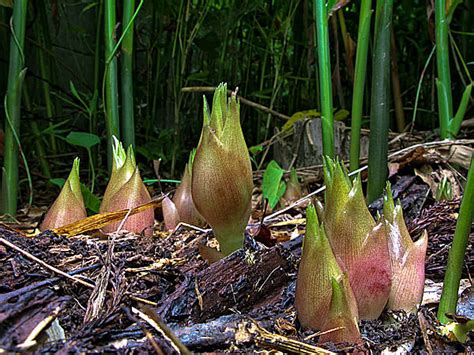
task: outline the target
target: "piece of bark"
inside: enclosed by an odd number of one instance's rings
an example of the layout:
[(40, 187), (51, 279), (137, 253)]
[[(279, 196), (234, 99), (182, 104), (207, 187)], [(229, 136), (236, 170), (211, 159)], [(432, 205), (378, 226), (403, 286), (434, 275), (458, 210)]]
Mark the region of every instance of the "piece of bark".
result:
[(296, 272), (296, 265), (290, 251), (280, 246), (255, 252), (247, 249), (241, 249), (201, 271), (194, 277), (188, 277), (174, 293), (167, 297), (165, 303), (159, 307), (158, 312), (165, 320), (182, 320), (190, 316), (196, 322), (200, 322), (229, 313), (234, 309), (241, 311), (247, 310), (272, 298), (273, 294), (280, 291), (281, 287), (286, 286), (290, 280), (289, 274)]
[(48, 316), (51, 315), (56, 308), (64, 309), (72, 297), (66, 296), (58, 297), (53, 290), (46, 288), (32, 290), (28, 292), (21, 294), (15, 302), (10, 302), (0, 303), (0, 346), (5, 349), (11, 348), (14, 352), (14, 346), (25, 341), (35, 327)]

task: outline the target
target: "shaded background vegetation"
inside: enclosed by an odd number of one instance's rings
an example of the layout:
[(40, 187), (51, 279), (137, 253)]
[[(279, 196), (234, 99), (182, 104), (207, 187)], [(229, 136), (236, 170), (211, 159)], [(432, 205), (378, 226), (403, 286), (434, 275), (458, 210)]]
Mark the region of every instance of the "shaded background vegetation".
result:
[[(138, 160), (146, 169), (144, 175), (152, 176), (151, 160), (162, 159), (160, 170), (164, 177), (179, 177), (190, 151), (198, 142), (202, 121), (202, 92), (182, 92), (182, 87), (213, 86), (224, 80), (231, 88), (238, 87), (241, 96), (289, 116), (301, 110), (318, 109), (318, 82), (314, 46), (314, 23), (311, 0), (240, 1), (232, 0), (145, 0), (135, 23), (134, 74), (134, 97)], [(27, 74), (24, 82), (21, 138), (22, 146), (36, 179), (65, 176), (73, 157), (80, 153), (87, 160), (87, 151), (67, 143), (65, 137), (72, 131), (90, 132), (102, 137), (100, 148), (92, 151), (100, 182), (107, 176), (105, 122), (102, 101), (102, 81), (104, 68), (103, 1), (44, 0), (31, 2), (29, 6), (25, 47)], [(406, 0), (394, 2), (393, 28), (403, 105), (407, 125), (411, 122), (417, 89), (423, 69), (434, 47), (434, 18), (432, 1)], [(342, 24), (353, 42), (357, 37), (359, 2), (353, 1), (331, 17), (329, 29), (332, 59), (334, 107), (350, 110), (352, 91), (351, 65), (355, 51), (346, 51)], [(436, 69), (434, 55), (427, 67), (421, 87), (415, 125), (417, 130), (432, 130), (438, 126), (435, 80)], [(258, 145), (283, 126), (286, 120), (241, 104), (244, 133), (249, 146)], [(472, 1), (466, 1), (457, 8), (451, 26), (452, 36), (468, 68), (472, 68), (474, 60), (472, 32), (474, 21)], [(0, 6), (0, 96), (4, 98), (7, 82), (10, 8)], [(456, 107), (468, 80), (459, 61), (452, 55), (452, 89)], [(117, 2), (117, 38), (121, 32), (122, 2)], [(364, 113), (368, 124), (370, 97), (365, 95)], [(370, 70), (365, 90), (370, 93)], [(465, 118), (473, 116), (470, 107)], [(24, 170), (20, 170), (20, 176), (24, 179)], [(350, 125), (350, 116), (345, 123)], [(392, 128), (396, 128), (394, 118)]]

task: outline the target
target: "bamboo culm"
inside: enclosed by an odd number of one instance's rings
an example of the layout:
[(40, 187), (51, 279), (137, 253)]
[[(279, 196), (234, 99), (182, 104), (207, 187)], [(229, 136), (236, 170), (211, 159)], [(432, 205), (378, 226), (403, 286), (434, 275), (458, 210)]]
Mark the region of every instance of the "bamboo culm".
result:
[(7, 93), (5, 99), (5, 112), (6, 116), (4, 148), (4, 162), (2, 184), (2, 213), (6, 214), (15, 215), (17, 208), (18, 182), (18, 165), (20, 125), (21, 107), (21, 88), (25, 72), (24, 69), (24, 47), (25, 29), (28, 1), (26, 0), (15, 0), (13, 6), (13, 12), (12, 31), (10, 41), (10, 51)]

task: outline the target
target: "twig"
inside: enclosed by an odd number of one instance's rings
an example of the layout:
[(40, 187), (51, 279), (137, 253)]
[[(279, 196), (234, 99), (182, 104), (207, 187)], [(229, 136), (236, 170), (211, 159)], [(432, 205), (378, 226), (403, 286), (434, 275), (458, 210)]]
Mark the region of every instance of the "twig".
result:
[(153, 328), (161, 334), (169, 343), (178, 354), (191, 354), (189, 351), (165, 324), (161, 320), (158, 315), (151, 310), (145, 308), (145, 313), (132, 306), (132, 312), (138, 315), (141, 319), (145, 321)]
[(93, 289), (95, 286), (92, 284), (85, 281), (72, 276), (67, 273), (48, 264), (40, 259), (3, 238), (0, 237), (0, 242), (22, 254), (28, 258), (36, 262), (45, 268), (73, 281), (82, 284), (82, 285)]
[[(278, 112), (265, 106), (239, 96), (239, 101), (244, 104), (275, 116), (288, 121), (291, 117)], [(215, 91), (216, 87), (202, 86), (198, 86), (194, 87), (183, 87), (180, 91), (184, 93), (201, 92), (211, 92)], [(232, 94), (232, 90), (229, 89), (228, 92)]]
[[(55, 267), (48, 264), (35, 256), (24, 250), (20, 248), (14, 244), (1, 237), (0, 238), (0, 242), (9, 247), (22, 254), (28, 258), (36, 262), (45, 268), (64, 277), (80, 284), (91, 289), (95, 289), (95, 285), (85, 281), (77, 278)], [(157, 305), (157, 303), (133, 295), (129, 292), (125, 293), (133, 300), (143, 303), (155, 306)]]

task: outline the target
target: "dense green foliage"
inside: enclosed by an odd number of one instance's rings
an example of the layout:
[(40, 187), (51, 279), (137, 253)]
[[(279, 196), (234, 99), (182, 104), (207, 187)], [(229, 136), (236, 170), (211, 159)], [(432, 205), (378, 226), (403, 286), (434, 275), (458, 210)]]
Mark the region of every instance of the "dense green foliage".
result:
[[(317, 71), (313, 2), (306, 0), (241, 1), (231, 0), (145, 0), (132, 27), (134, 35), (132, 60), (133, 97), (137, 159), (145, 167), (144, 176), (152, 177), (152, 160), (161, 159), (161, 177), (176, 178), (182, 173), (189, 151), (198, 144), (202, 115), (202, 89), (181, 90), (186, 87), (211, 87), (222, 81), (228, 82), (230, 88), (239, 87), (239, 95), (284, 115), (276, 116), (245, 104), (241, 105), (243, 130), (249, 147), (257, 145), (268, 139), (286, 123), (285, 117), (300, 111), (314, 109), (321, 112), (319, 78)], [(130, 109), (121, 98), (116, 105), (106, 91), (104, 83), (114, 79), (104, 76), (105, 69), (117, 71), (116, 95), (127, 95), (120, 72), (124, 47), (116, 48), (114, 60), (105, 65), (113, 48), (104, 37), (104, 29), (116, 44), (123, 34), (122, 18), (130, 18), (130, 9), (123, 9), (123, 1), (63, 1), (29, 1), (25, 46), (26, 71), (22, 111), (21, 144), (36, 179), (63, 176), (75, 154), (81, 155), (85, 163), (91, 154), (93, 162), (82, 166), (95, 167), (101, 185), (107, 175), (106, 150), (106, 130), (117, 132), (116, 126), (106, 125), (105, 113), (113, 109), (114, 123)], [(424, 0), (405, 0), (394, 3), (393, 26), (403, 105), (408, 124), (415, 117), (414, 106), (421, 75), (435, 43), (434, 13)], [(361, 1), (353, 1), (331, 14), (328, 24), (334, 108), (351, 110), (355, 56), (354, 42), (357, 38)], [(453, 106), (457, 107), (465, 87), (470, 81), (468, 70), (474, 60), (472, 28), (473, 15), (468, 2), (461, 4), (451, 15), (449, 49), (451, 60), (451, 74)], [(419, 88), (415, 129), (433, 129), (438, 127), (435, 56), (432, 56)], [(90, 132), (101, 137), (101, 144), (87, 151), (68, 144), (66, 138), (71, 131)], [(367, 77), (362, 105), (362, 126), (368, 128), (373, 47), (372, 28), (368, 48)], [(9, 26), (12, 9), (0, 6), (0, 48), (9, 48), (10, 36)], [(9, 50), (0, 52), (0, 98), (6, 94)], [(21, 169), (19, 181), (24, 203), (27, 191), (25, 170)], [(111, 3), (115, 3), (115, 26), (110, 16)], [(395, 130), (394, 115), (390, 110), (391, 127)], [(260, 164), (263, 154), (257, 154), (255, 161)], [(0, 117), (4, 128), (6, 124), (3, 113)], [(135, 10), (142, 1), (135, 0)], [(350, 116), (345, 123), (350, 126)]]

